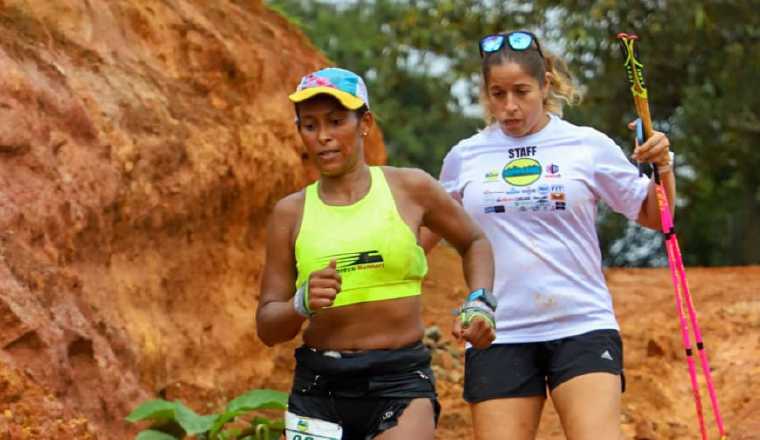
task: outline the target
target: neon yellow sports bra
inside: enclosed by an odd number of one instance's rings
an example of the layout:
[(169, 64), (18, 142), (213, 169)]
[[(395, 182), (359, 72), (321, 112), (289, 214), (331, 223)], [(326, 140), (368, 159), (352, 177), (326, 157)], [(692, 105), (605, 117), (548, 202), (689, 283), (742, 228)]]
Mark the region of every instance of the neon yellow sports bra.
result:
[(364, 302), (402, 298), (421, 294), (421, 282), (427, 271), (427, 263), (424, 251), (417, 243), (415, 236), (400, 216), (381, 167), (370, 167), (371, 181), (369, 193), (352, 205), (338, 206), (324, 204), (318, 194), (318, 181), (305, 188), (305, 201), (302, 222), (295, 244), (295, 254), (298, 274), (296, 286), (300, 286), (307, 281), (310, 273), (326, 267), (331, 259), (336, 259), (338, 271), (342, 278), (341, 292), (337, 296), (332, 308)]

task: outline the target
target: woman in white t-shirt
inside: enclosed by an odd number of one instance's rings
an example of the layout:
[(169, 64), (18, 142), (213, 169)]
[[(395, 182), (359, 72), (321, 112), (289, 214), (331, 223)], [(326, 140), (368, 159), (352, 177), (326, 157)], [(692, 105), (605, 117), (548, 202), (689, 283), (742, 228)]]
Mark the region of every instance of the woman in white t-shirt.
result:
[[(471, 404), (476, 439), (534, 439), (548, 389), (568, 439), (620, 439), (620, 400), (624, 386), (622, 345), (610, 295), (602, 273), (601, 256), (595, 225), (598, 201), (603, 201), (614, 210), (644, 226), (657, 230), (660, 224), (654, 183), (642, 175), (610, 138), (593, 128), (576, 126), (560, 118), (562, 105), (576, 100), (577, 96), (564, 62), (542, 50), (534, 34), (524, 31), (486, 36), (480, 41), (483, 81), (483, 101), (490, 126), (453, 147), (444, 160), (440, 181), (485, 231), (492, 244), (496, 266), (494, 294), (497, 299), (495, 343), (485, 350), (469, 348), (466, 353), (464, 398)], [(676, 195), (667, 136), (657, 131), (653, 137), (635, 148), (633, 159), (657, 165), (671, 208)], [(424, 240), (428, 249), (437, 241), (431, 236)]]

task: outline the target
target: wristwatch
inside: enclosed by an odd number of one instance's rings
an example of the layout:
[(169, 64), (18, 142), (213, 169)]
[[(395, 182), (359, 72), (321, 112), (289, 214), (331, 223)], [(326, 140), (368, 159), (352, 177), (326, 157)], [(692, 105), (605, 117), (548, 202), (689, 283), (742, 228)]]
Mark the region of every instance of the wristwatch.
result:
[(474, 301), (480, 301), (484, 303), (493, 311), (495, 311), (497, 306), (498, 301), (491, 292), (483, 288), (479, 288), (469, 293), (467, 297), (467, 302)]

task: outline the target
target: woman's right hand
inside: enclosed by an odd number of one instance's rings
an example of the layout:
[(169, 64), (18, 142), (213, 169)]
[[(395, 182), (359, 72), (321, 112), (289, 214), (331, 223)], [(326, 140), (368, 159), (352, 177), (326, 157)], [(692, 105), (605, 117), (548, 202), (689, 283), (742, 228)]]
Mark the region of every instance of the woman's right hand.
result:
[(493, 327), (487, 323), (485, 319), (479, 316), (474, 318), (468, 325), (464, 325), (460, 316), (456, 316), (451, 334), (460, 342), (467, 341), (476, 349), (483, 349), (488, 348), (495, 339), (495, 331)]
[(308, 303), (309, 309), (314, 312), (332, 305), (337, 295), (341, 289), (341, 277), (336, 268), (336, 260), (332, 259), (325, 268), (311, 273), (309, 278)]

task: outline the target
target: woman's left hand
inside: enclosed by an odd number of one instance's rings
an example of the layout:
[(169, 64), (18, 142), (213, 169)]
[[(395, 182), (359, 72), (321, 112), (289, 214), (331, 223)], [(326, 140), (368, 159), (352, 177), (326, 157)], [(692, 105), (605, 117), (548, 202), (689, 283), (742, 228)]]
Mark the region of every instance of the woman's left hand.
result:
[[(653, 163), (660, 167), (667, 167), (670, 163), (670, 157), (669, 152), (670, 142), (668, 138), (664, 133), (654, 130), (652, 136), (640, 145), (636, 141), (636, 146), (632, 155), (633, 159), (641, 163)], [(631, 122), (628, 126), (630, 129), (635, 130), (635, 122)]]

